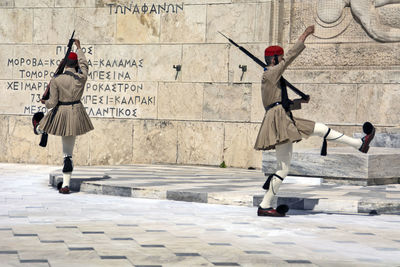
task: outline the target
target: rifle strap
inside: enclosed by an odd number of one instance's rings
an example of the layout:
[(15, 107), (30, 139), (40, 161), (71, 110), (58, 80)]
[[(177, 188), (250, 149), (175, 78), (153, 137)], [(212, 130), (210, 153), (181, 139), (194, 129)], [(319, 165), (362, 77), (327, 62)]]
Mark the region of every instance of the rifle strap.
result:
[[(282, 87), (283, 82), (282, 81), (281, 82), (282, 78), (285, 83), (285, 88), (286, 86), (288, 87), (295, 93), (301, 97), (302, 99), (306, 100), (310, 97), (309, 96), (305, 94), (289, 82), (282, 76), (280, 82), (280, 83), (282, 89)], [(264, 71), (268, 70), (267, 69), (267, 67), (264, 67)], [(286, 93), (287, 95), (287, 92)]]
[(294, 92), (302, 98), (306, 100), (307, 100), (309, 96), (305, 94), (297, 88), (294, 86), (292, 84), (282, 77), (284, 80), (287, 86)]
[(280, 81), (281, 95), (281, 101), (283, 108), (287, 111), (289, 111), (290, 107), (292, 101), (288, 98), (287, 89), (285, 80), (281, 77)]

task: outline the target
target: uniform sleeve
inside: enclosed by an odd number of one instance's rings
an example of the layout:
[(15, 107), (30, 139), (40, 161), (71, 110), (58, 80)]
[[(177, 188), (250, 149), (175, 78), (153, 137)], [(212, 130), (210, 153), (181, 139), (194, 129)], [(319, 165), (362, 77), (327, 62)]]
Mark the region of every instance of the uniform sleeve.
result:
[(45, 101), (45, 104), (46, 108), (50, 109), (55, 107), (58, 103), (59, 99), (59, 93), (57, 85), (55, 78), (53, 78), (50, 83), (50, 97), (49, 99)]
[(81, 48), (77, 50), (78, 62), (79, 66), (82, 72), (83, 73), (77, 73), (78, 76), (85, 81), (87, 80), (88, 72), (88, 63), (86, 58)]
[(265, 71), (262, 78), (262, 82), (264, 83), (268, 80), (270, 80), (274, 84), (278, 82), (283, 73), (286, 69), (294, 60), (305, 48), (304, 42), (300, 41), (296, 41), (298, 42), (288, 51), (284, 57), (284, 60), (283, 60), (277, 65), (268, 69), (268, 71)]

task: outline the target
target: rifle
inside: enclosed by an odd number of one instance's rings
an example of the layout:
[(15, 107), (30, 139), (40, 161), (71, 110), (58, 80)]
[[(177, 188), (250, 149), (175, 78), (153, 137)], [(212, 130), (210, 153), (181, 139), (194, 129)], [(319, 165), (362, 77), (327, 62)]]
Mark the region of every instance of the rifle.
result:
[[(63, 73), (67, 60), (72, 48), (74, 41), (73, 37), (74, 37), (75, 30), (74, 30), (69, 41), (67, 46), (68, 48), (66, 53), (64, 57), (64, 59), (62, 59), (54, 74), (54, 77)], [(47, 86), (45, 91), (42, 97), (43, 100), (48, 100), (50, 96), (50, 82)]]
[[(268, 68), (267, 67), (267, 65), (262, 61), (256, 57), (243, 47), (239, 45), (231, 39), (222, 33), (223, 32), (218, 31), (218, 33), (219, 33), (224, 37), (231, 43), (238, 48), (248, 56), (259, 65), (264, 69)], [(282, 77), (282, 78), (288, 87), (303, 99), (307, 101), (309, 100), (310, 96), (305, 94), (298, 89)]]

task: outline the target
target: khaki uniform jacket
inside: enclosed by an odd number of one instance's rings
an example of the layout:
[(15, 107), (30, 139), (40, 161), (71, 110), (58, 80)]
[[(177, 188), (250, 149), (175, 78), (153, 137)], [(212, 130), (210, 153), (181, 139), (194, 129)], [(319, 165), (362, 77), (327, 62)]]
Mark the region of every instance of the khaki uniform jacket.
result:
[(89, 131), (94, 129), (90, 119), (82, 103), (79, 103), (71, 105), (58, 105), (58, 101), (65, 102), (70, 102), (79, 101), (83, 94), (88, 75), (88, 63), (82, 49), (77, 49), (78, 63), (82, 73), (77, 72), (74, 68), (65, 68), (64, 73), (53, 78), (50, 83), (50, 98), (45, 103), (46, 108), (51, 109), (40, 122), (39, 130), (40, 129), (49, 134), (61, 136), (75, 136), (87, 133)]
[[(277, 105), (266, 112), (261, 125), (254, 148), (257, 150), (267, 150), (274, 149), (276, 145), (288, 142), (298, 142), (304, 137), (311, 135), (314, 129), (315, 122), (308, 120), (293, 117), (293, 121), (290, 116), (290, 112), (286, 112), (282, 106), (283, 105)], [(276, 102), (281, 102), (281, 89), (279, 83), (279, 81), (284, 71), (305, 48), (304, 43), (299, 40), (287, 53), (284, 60), (277, 65), (269, 68), (263, 73), (261, 89), (263, 105), (266, 107)]]

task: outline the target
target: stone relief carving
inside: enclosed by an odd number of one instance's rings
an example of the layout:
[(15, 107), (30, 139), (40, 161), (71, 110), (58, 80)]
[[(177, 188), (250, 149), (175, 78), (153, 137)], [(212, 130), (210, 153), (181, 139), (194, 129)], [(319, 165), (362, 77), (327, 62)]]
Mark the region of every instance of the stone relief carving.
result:
[[(400, 0), (318, 0), (314, 19), (320, 27), (326, 28), (330, 29), (329, 33), (326, 31), (321, 31), (316, 36), (323, 39), (336, 37), (337, 36), (345, 31), (353, 18), (360, 23), (369, 36), (378, 41), (385, 42), (395, 42), (400, 41), (400, 29), (396, 23), (393, 23), (393, 25), (382, 23), (382, 19), (378, 9), (385, 6), (395, 4), (400, 4)], [(393, 6), (392, 13), (395, 18), (394, 21), (400, 20), (400, 6)]]

